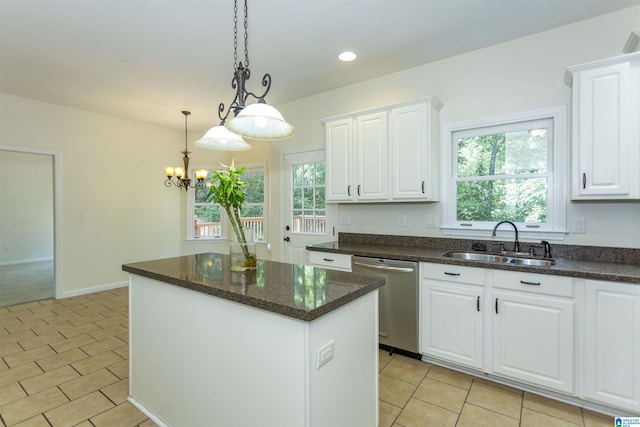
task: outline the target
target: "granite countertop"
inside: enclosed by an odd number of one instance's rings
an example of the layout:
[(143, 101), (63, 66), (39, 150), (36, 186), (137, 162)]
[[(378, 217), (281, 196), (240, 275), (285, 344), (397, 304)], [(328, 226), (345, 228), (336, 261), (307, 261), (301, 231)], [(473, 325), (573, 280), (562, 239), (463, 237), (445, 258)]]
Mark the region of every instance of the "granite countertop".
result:
[(230, 267), (230, 256), (213, 253), (192, 255), (126, 264), (122, 266), (123, 271), (265, 310), (303, 321), (312, 321), (384, 285), (384, 278), (377, 276), (335, 271), (316, 267), (258, 260), (256, 270), (249, 272), (231, 272)]
[[(618, 260), (603, 261), (594, 259), (580, 259), (560, 257), (554, 257), (555, 265), (550, 267), (527, 266), (476, 261), (460, 260), (444, 257), (443, 254), (450, 251), (470, 251), (471, 243), (467, 242), (461, 243), (452, 239), (430, 239), (426, 244), (417, 238), (413, 246), (408, 245), (407, 239), (396, 239), (384, 237), (378, 240), (349, 236), (344, 240), (334, 241), (306, 247), (310, 250), (347, 254), (362, 256), (444, 264), (449, 264), (514, 271), (610, 281), (640, 284), (640, 260), (635, 252), (631, 253), (631, 258), (635, 263), (622, 262)], [(571, 254), (571, 249), (561, 248), (560, 252)], [(599, 254), (597, 259), (607, 259)]]

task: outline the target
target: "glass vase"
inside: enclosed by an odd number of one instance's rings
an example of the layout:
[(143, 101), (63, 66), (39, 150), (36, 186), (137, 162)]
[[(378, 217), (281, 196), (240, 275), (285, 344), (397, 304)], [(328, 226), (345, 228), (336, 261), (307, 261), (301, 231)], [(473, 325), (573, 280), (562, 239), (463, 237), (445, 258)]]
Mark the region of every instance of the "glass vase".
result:
[(231, 271), (247, 271), (256, 269), (256, 247), (255, 243), (250, 243), (246, 244), (246, 252), (243, 248), (244, 244), (233, 241), (230, 245)]

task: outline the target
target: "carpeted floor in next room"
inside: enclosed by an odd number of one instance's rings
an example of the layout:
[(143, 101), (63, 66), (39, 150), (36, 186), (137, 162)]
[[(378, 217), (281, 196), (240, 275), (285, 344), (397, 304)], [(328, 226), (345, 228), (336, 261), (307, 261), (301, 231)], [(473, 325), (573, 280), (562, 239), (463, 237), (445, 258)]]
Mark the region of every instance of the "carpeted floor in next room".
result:
[(43, 261), (15, 264), (0, 265), (0, 307), (7, 306), (55, 297), (54, 270), (54, 263), (51, 259), (50, 261)]

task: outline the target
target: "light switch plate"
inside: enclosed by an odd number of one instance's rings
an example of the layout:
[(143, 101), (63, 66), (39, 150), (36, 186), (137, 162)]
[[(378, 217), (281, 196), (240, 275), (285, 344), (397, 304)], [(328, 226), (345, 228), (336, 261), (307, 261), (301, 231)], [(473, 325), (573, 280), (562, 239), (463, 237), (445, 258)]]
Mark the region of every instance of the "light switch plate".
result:
[(573, 233), (578, 234), (582, 234), (586, 233), (586, 219), (583, 217), (575, 217), (574, 222)]

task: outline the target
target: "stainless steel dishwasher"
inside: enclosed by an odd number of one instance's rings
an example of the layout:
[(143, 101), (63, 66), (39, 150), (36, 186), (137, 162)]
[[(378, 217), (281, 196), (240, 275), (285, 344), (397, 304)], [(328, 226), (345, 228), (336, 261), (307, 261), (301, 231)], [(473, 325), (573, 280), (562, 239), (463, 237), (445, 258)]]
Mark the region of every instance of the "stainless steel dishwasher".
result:
[(416, 262), (354, 256), (352, 263), (353, 272), (369, 274), (373, 273), (383, 275), (386, 281), (385, 285), (379, 289), (379, 343), (390, 351), (398, 350), (418, 354), (418, 263)]

